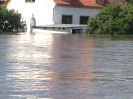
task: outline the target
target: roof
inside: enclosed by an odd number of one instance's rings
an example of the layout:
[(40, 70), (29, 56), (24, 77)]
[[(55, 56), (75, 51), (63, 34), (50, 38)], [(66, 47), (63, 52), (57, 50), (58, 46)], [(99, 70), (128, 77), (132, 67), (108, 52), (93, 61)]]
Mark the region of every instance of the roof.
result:
[(4, 4), (2, 5), (7, 5), (11, 0), (5, 0)]
[[(56, 5), (70, 6), (74, 6), (87, 7), (101, 7), (99, 8), (103, 7), (103, 5), (97, 4), (93, 1), (95, 0), (71, 0), (71, 2), (68, 0), (52, 0), (54, 1)], [(7, 3), (11, 1), (12, 0), (6, 0), (4, 4), (5, 5), (9, 4)], [(69, 1), (69, 2), (68, 3), (68, 1)]]
[(0, 4), (4, 4), (5, 1), (0, 1)]
[[(115, 0), (116, 2), (122, 6), (125, 6), (123, 5), (127, 4), (126, 0)], [(105, 4), (109, 4), (113, 2), (112, 0), (107, 0), (107, 3)]]
[[(104, 7), (106, 4), (110, 4), (113, 0), (104, 0), (104, 4), (103, 5), (95, 3), (95, 0), (52, 0), (54, 1), (56, 5), (68, 6), (72, 6), (83, 7), (87, 7), (100, 8)], [(127, 1), (125, 0), (117, 0), (115, 1), (122, 5)], [(5, 0), (4, 5), (6, 5), (12, 0)]]
[(103, 5), (101, 5), (94, 2), (96, 1), (92, 0), (69, 0), (71, 1), (67, 0), (54, 0), (54, 2), (58, 5), (72, 6), (76, 6), (87, 7), (103, 7)]

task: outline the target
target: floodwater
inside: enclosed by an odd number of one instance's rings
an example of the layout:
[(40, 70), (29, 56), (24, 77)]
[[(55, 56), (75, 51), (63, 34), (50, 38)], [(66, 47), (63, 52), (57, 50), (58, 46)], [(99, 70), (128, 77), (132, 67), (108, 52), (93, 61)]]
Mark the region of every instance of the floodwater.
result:
[(133, 37), (115, 36), (98, 36), (82, 34), (53, 34), (37, 33), (33, 35), (23, 33), (19, 35), (0, 35), (0, 99), (133, 99)]

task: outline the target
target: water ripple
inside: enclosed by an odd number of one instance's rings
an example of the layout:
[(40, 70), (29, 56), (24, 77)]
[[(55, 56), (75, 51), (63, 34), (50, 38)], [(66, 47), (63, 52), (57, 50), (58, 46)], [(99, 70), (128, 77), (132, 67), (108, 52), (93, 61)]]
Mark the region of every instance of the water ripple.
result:
[(133, 42), (132, 39), (126, 38), (120, 38), (116, 37), (112, 38), (111, 36), (104, 37), (96, 37), (89, 35), (85, 35), (77, 34), (73, 35), (67, 34), (69, 35), (57, 34), (49, 34), (40, 33), (33, 35), (28, 34), (14, 35), (0, 35), (0, 95), (0, 99), (132, 99), (133, 97), (132, 92), (133, 94), (133, 65), (132, 67), (133, 59), (133, 45), (132, 47)]

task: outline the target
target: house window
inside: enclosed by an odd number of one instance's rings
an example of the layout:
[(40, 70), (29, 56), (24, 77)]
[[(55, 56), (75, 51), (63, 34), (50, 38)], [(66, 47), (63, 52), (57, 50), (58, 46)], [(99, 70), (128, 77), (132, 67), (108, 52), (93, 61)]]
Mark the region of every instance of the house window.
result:
[(61, 0), (67, 2), (71, 2), (73, 0)]
[(80, 16), (80, 24), (87, 24), (87, 23), (89, 16)]
[(72, 15), (62, 15), (62, 24), (72, 24)]
[(27, 3), (31, 2), (35, 2), (35, 0), (25, 0), (26, 3), (29, 2)]
[(104, 0), (96, 0), (94, 1), (98, 4), (104, 4)]

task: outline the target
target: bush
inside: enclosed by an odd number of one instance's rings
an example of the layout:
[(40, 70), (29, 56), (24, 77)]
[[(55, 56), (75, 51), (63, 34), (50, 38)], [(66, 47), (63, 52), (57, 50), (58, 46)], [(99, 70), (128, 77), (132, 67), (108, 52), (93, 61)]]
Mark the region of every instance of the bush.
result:
[(122, 7), (118, 4), (116, 2), (112, 2), (114, 3), (108, 5), (99, 12), (94, 18), (90, 18), (88, 21), (88, 33), (95, 34), (93, 33), (98, 33), (98, 34), (102, 33), (113, 34), (117, 34), (122, 35), (131, 34), (129, 35), (133, 34), (133, 7), (131, 4), (127, 4), (123, 7)]
[(17, 32), (21, 29), (25, 29), (24, 28), (26, 24), (22, 21), (21, 14), (14, 10), (15, 9), (10, 10), (5, 7), (7, 6), (0, 5), (0, 31), (5, 32)]

